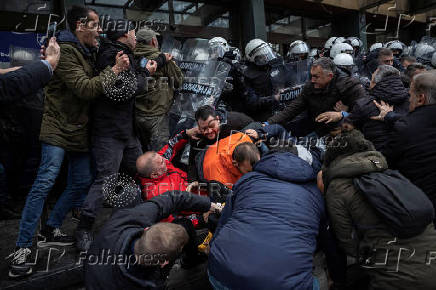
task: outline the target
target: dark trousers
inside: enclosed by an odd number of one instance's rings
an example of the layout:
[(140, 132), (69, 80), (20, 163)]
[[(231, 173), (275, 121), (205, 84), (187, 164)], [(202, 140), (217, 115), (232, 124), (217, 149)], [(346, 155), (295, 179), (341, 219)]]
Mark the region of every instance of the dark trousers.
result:
[(167, 115), (153, 116), (148, 116), (136, 110), (136, 117), (135, 122), (138, 135), (144, 150), (149, 150), (158, 151), (167, 144), (170, 137), (169, 132), (169, 120)]
[(136, 159), (143, 153), (139, 141), (135, 136), (131, 136), (131, 138), (124, 140), (108, 137), (94, 137), (92, 141), (92, 153), (95, 160), (96, 170), (96, 177), (89, 191), (82, 208), (82, 215), (91, 220), (95, 219), (98, 211), (103, 205), (103, 199), (102, 186), (106, 178), (111, 175), (118, 173), (121, 165), (132, 177), (136, 172)]
[(9, 196), (8, 191), (6, 179), (6, 173), (5, 168), (4, 168), (2, 163), (0, 163), (0, 207), (4, 206), (7, 204)]

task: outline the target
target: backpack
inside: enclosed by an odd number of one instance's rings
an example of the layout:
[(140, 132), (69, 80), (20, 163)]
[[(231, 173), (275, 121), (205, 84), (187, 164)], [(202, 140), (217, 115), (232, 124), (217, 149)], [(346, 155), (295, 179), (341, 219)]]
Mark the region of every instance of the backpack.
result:
[(400, 238), (409, 238), (417, 235), (423, 232), (428, 225), (433, 222), (434, 216), (434, 210), (433, 205), (425, 193), (397, 171), (388, 169), (382, 172), (373, 172), (353, 179), (353, 183), (357, 187), (387, 224), (394, 235)]

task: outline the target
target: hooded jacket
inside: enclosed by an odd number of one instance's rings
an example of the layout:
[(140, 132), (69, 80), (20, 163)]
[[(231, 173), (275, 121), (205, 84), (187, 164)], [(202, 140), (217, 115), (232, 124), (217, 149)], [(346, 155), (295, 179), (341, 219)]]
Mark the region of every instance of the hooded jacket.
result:
[(234, 289), (313, 289), (313, 260), (320, 223), (324, 218), (324, 203), (323, 198), (315, 184), (315, 180), (320, 164), (314, 155), (311, 163), (307, 162), (290, 152), (270, 152), (261, 159), (254, 167), (254, 171), (246, 174), (239, 180), (233, 188), (233, 194), (229, 195), (213, 239), (209, 256), (209, 273), (227, 288)]
[[(353, 178), (372, 172), (382, 172), (388, 168), (387, 163), (383, 155), (375, 150), (372, 144), (356, 129), (342, 137), (338, 143), (345, 146), (330, 146), (325, 155), (325, 161), (323, 169), (323, 177), (325, 188), (326, 205), (332, 227), (335, 233), (340, 247), (350, 256), (356, 257), (363, 264), (370, 278), (371, 289), (433, 289), (436, 272), (434, 265), (426, 265), (428, 258), (428, 251), (433, 248), (436, 235), (433, 225), (429, 225), (425, 231), (419, 235), (408, 239), (401, 239), (393, 236), (388, 227), (373, 207), (365, 198), (363, 194), (353, 185)], [(382, 263), (387, 259), (387, 264)]]
[(370, 117), (379, 115), (380, 111), (373, 102), (375, 100), (380, 103), (382, 101), (386, 102), (394, 107), (394, 112), (398, 118), (407, 114), (409, 106), (409, 96), (408, 92), (403, 85), (400, 76), (392, 74), (384, 77), (381, 81), (377, 83), (373, 89), (369, 91), (370, 97), (359, 99), (354, 106), (352, 114), (347, 118), (362, 131), (366, 139), (372, 142), (378, 151), (383, 151), (387, 143), (392, 138), (392, 124), (388, 121), (389, 115), (384, 122), (370, 119)]
[(143, 234), (144, 228), (152, 226), (164, 218), (168, 217), (171, 213), (186, 210), (192, 210), (201, 212), (205, 212), (209, 210), (211, 205), (209, 198), (196, 195), (187, 192), (179, 191), (171, 194), (168, 193), (158, 196), (133, 208), (122, 209), (114, 213), (110, 219), (103, 227), (94, 241), (86, 255), (81, 254), (81, 262), (84, 258), (84, 268), (86, 289), (90, 290), (107, 289), (165, 289), (165, 270), (159, 266), (155, 267), (151, 266), (145, 267), (134, 265), (135, 258), (129, 259), (129, 256), (133, 255), (132, 246), (133, 242)]
[(90, 101), (104, 93), (103, 85), (112, 85), (115, 82), (116, 76), (109, 66), (98, 74), (95, 73), (95, 58), (93, 53), (87, 48), (81, 45), (75, 35), (68, 31), (61, 31), (57, 37), (57, 41), (60, 46), (60, 59), (52, 78), (45, 88), (45, 95), (44, 112), (42, 120), (40, 136), (40, 141), (53, 145), (58, 146), (68, 151), (88, 152), (89, 148), (89, 113)]
[[(147, 91), (138, 95), (136, 101), (136, 108), (140, 113), (150, 117), (163, 115), (167, 113), (173, 103), (174, 97), (174, 90), (180, 87), (183, 81), (183, 73), (173, 60), (171, 60), (159, 66), (153, 76), (154, 81), (149, 81), (148, 84)], [(134, 53), (135, 57), (138, 60), (144, 57), (149, 60), (156, 60), (160, 58), (161, 52), (157, 49), (149, 45), (139, 42), (138, 41)]]

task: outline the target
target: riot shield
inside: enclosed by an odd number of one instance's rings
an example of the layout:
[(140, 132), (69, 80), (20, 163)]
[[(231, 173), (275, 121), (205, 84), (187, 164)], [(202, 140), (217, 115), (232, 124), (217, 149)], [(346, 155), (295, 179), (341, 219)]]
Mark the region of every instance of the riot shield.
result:
[(164, 34), (163, 37), (161, 47), (161, 52), (171, 54), (176, 62), (180, 62), (182, 59), (181, 45), (180, 41), (176, 40), (175, 38), (168, 34)]
[(279, 100), (280, 104), (283, 106), (296, 98), (301, 92), (303, 86), (309, 79), (310, 64), (310, 60), (306, 59), (307, 60), (302, 60), (286, 63), (271, 71), (271, 78), (274, 90), (274, 91), (280, 95)]
[(215, 60), (209, 60), (208, 43), (207, 39), (188, 39), (184, 44), (182, 48), (183, 59), (179, 65), (184, 74), (184, 81), (178, 96), (171, 110), (173, 114), (179, 115), (182, 119), (193, 118), (196, 110), (203, 105), (209, 105), (214, 106), (220, 95), (231, 67), (228, 63)]
[[(302, 60), (286, 63), (272, 71), (271, 77), (274, 90), (279, 96), (279, 106), (274, 111), (276, 113), (282, 110), (290, 103), (294, 100), (301, 94), (304, 84), (309, 80), (311, 61), (307, 58), (306, 60)], [(284, 125), (285, 129), (289, 131), (292, 135), (297, 137), (304, 136), (313, 130), (306, 125), (311, 123), (307, 121), (308, 117), (307, 112), (303, 112), (293, 120), (291, 120)]]

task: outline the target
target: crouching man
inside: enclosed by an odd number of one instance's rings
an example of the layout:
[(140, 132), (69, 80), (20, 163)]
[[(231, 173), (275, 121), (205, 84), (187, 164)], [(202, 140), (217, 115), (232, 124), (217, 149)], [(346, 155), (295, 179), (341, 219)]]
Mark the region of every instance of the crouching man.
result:
[(166, 278), (175, 260), (180, 254), (189, 241), (189, 236), (184, 226), (173, 223), (164, 223), (158, 222), (172, 213), (187, 210), (191, 210), (201, 212), (216, 211), (220, 209), (215, 203), (211, 203), (209, 198), (182, 191), (171, 191), (155, 197), (133, 208), (122, 209), (115, 213), (102, 229), (87, 253), (80, 253), (81, 260), (84, 264), (86, 289), (164, 289)]
[(315, 184), (316, 175), (320, 168), (320, 162), (314, 154), (308, 158), (301, 156), (296, 147), (288, 146), (266, 154), (255, 164), (251, 172), (244, 174), (233, 187), (233, 193), (227, 197), (223, 212), (210, 245), (210, 252), (208, 262), (209, 279), (214, 289), (318, 289), (319, 284), (312, 274), (313, 266), (313, 258), (317, 245), (317, 238), (321, 223), (325, 218), (324, 202)]

